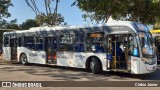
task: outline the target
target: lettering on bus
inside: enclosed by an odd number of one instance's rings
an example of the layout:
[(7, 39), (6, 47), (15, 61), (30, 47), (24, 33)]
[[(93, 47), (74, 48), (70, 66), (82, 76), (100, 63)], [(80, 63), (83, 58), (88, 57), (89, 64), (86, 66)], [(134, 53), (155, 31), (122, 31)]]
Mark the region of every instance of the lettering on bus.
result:
[(63, 43), (72, 44), (73, 42), (73, 35), (69, 34), (64, 34), (66, 35), (61, 35), (60, 37), (61, 43)]
[(75, 55), (75, 57), (79, 60), (83, 60), (85, 57), (86, 56), (80, 55)]
[(94, 33), (89, 35), (91, 36), (90, 37), (94, 38), (103, 37), (102, 34), (98, 33)]
[(128, 31), (114, 31), (112, 32), (113, 34), (118, 33), (128, 33)]

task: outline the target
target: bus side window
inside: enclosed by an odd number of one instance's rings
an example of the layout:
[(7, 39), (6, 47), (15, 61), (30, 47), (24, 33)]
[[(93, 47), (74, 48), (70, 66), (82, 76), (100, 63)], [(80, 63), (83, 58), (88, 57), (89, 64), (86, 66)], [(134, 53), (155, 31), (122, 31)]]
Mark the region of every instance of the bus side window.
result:
[(87, 51), (96, 52), (104, 52), (104, 44), (103, 46), (104, 38), (104, 32), (96, 32), (94, 33), (87, 33), (87, 42), (86, 40), (87, 44), (87, 49), (86, 47)]
[(75, 44), (75, 51), (78, 52), (84, 52), (84, 44)]
[(43, 37), (36, 37), (36, 44), (35, 42), (36, 46), (36, 50), (43, 50), (44, 49), (43, 46)]
[(22, 37), (19, 37), (18, 40), (18, 46), (21, 47), (22, 45)]
[(75, 47), (75, 52), (84, 52), (85, 50), (84, 42), (85, 40), (85, 33), (77, 33), (75, 36), (75, 44), (74, 49)]
[(29, 48), (30, 49), (35, 50), (35, 40), (33, 36), (25, 36), (25, 47)]
[(139, 52), (137, 40), (134, 36), (133, 39), (133, 50), (131, 51), (132, 55), (138, 57), (139, 56)]

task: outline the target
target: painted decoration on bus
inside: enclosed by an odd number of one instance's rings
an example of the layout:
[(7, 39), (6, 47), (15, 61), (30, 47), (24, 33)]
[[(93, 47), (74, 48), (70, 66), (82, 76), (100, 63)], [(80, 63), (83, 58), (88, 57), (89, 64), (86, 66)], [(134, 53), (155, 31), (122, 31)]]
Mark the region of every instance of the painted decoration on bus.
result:
[(138, 26), (138, 31), (142, 31), (149, 32), (149, 30), (145, 25), (141, 24), (136, 24), (137, 28)]
[(83, 60), (85, 57), (86, 56), (80, 55), (75, 55), (76, 59), (79, 60)]
[(60, 37), (61, 43), (63, 43), (72, 44), (73, 42), (73, 35), (69, 34), (64, 34), (66, 35), (61, 35)]
[(62, 52), (58, 52), (57, 57), (58, 58), (69, 59), (73, 59), (73, 53), (68, 53), (64, 52), (66, 53)]

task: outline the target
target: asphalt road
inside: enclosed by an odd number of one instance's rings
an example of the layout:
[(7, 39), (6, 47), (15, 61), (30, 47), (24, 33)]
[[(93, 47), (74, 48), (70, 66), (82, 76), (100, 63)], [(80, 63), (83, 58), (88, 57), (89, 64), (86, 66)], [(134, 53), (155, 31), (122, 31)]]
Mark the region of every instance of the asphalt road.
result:
[[(20, 64), (14, 63), (13, 64), (6, 62), (0, 62), (0, 81), (134, 81), (155, 80), (160, 80), (160, 65), (158, 65), (157, 70), (154, 72), (150, 74), (139, 75), (135, 75), (123, 73), (111, 72), (103, 72), (100, 74), (93, 74), (88, 72), (83, 69), (71, 68), (62, 67), (52, 66), (39, 65), (35, 64), (24, 66)], [(56, 88), (60, 90), (62, 89), (64, 90), (64, 88)], [(44, 90), (48, 90), (49, 88), (47, 89), (41, 89)], [(104, 88), (98, 88), (102, 90)], [(129, 90), (124, 88), (123, 90)], [(85, 90), (84, 87), (83, 89)], [(90, 88), (93, 89), (95, 88)], [(106, 88), (108, 88), (107, 86)], [(80, 87), (79, 89), (81, 89)], [(137, 89), (136, 87), (135, 89)], [(7, 88), (6, 90), (8, 90)], [(17, 88), (16, 90), (18, 90)], [(143, 90), (142, 88), (141, 90)], [(145, 88), (144, 90), (146, 90)]]
[(111, 72), (103, 72), (100, 74), (93, 74), (88, 72), (83, 69), (71, 68), (62, 67), (52, 66), (39, 65), (35, 64), (24, 66), (23, 65), (14, 63), (15, 64), (6, 63), (2, 63), (1, 61), (0, 66), (0, 80), (16, 80), (21, 81), (25, 80), (30, 81), (30, 80), (39, 81), (93, 81), (97, 80), (106, 81), (129, 81), (146, 80), (160, 80), (160, 65), (158, 65), (157, 70), (154, 72), (149, 74), (139, 75), (135, 75), (123, 73)]

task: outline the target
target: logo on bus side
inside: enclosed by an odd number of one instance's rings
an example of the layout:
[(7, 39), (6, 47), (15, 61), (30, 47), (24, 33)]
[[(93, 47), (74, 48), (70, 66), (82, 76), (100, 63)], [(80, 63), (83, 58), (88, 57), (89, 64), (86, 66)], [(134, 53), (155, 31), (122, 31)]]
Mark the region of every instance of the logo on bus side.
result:
[(80, 55), (75, 55), (75, 57), (79, 60), (83, 60), (85, 57), (86, 56)]
[(40, 57), (45, 58), (46, 58), (46, 56), (44, 54)]
[(29, 56), (37, 56), (37, 53), (29, 53)]

